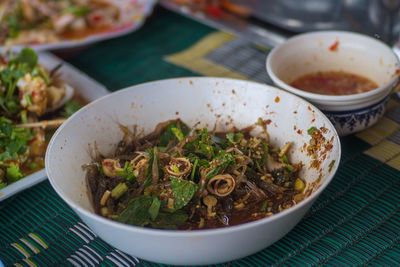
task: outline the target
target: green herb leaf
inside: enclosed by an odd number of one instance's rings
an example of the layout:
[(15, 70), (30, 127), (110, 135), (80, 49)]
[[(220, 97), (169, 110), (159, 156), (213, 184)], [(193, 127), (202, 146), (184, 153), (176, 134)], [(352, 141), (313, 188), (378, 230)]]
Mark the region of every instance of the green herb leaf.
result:
[(24, 48), (21, 52), (14, 57), (10, 56), (10, 59), (7, 66), (0, 70), (0, 83), (4, 89), (0, 94), (0, 107), (9, 115), (16, 115), (21, 109), (19, 102), (18, 94), (16, 92), (17, 84), (18, 80), (28, 73), (32, 73), (33, 69), (37, 67), (38, 59), (37, 55), (31, 48)]
[(174, 198), (174, 211), (178, 210), (182, 208), (187, 205), (197, 191), (198, 189), (198, 185), (191, 181), (186, 180), (174, 177), (170, 177), (171, 185), (172, 190)]
[(127, 160), (124, 165), (123, 170), (118, 172), (117, 175), (122, 177), (129, 181), (132, 181), (137, 178), (135, 177), (133, 167)]
[(211, 178), (217, 175), (222, 173), (226, 168), (235, 162), (233, 155), (224, 151), (220, 151), (218, 155), (214, 158), (210, 164), (212, 166), (211, 170), (207, 173), (206, 178)]
[(78, 17), (82, 17), (86, 15), (91, 11), (90, 7), (84, 6), (70, 6), (63, 11), (66, 13), (70, 13)]
[(172, 127), (171, 130), (174, 133), (175, 137), (179, 140), (177, 141), (182, 141), (184, 139), (184, 135), (182, 131), (178, 128), (176, 127)]
[(25, 64), (31, 69), (32, 69), (37, 65), (38, 61), (38, 57), (36, 53), (33, 49), (29, 48), (25, 48), (21, 50), (21, 51), (17, 56), (16, 58), (10, 61), (10, 64)]
[(288, 161), (287, 155), (283, 155), (280, 159), (282, 163), (287, 164), (289, 164), (289, 159)]
[(285, 164), (285, 167), (289, 172), (293, 172), (294, 168), (293, 166), (289, 164)]
[(177, 229), (178, 227), (186, 222), (188, 218), (188, 216), (185, 212), (181, 210), (178, 210), (173, 213), (161, 212), (158, 215), (157, 219), (154, 221), (150, 222), (151, 227), (161, 229)]
[[(130, 200), (127, 206), (119, 215), (116, 219), (118, 222), (135, 225), (140, 226), (144, 226), (149, 224), (151, 220), (151, 216), (149, 210), (153, 203), (155, 197), (151, 196), (140, 196)], [(154, 216), (154, 209), (152, 212)]]
[(201, 157), (205, 157), (209, 159), (213, 158), (216, 152), (214, 148), (211, 136), (206, 128), (204, 128), (199, 131), (198, 130), (197, 136), (194, 140), (185, 144), (184, 148), (189, 152)]
[(233, 133), (234, 132), (230, 133), (227, 133), (226, 136), (227, 139), (230, 143), (235, 144), (240, 143), (240, 142), (243, 138), (244, 137), (243, 133), (239, 132), (237, 133)]
[(315, 127), (310, 127), (307, 131), (308, 135), (313, 135), (314, 132), (319, 130)]
[(67, 118), (69, 117), (79, 110), (82, 106), (81, 104), (76, 101), (72, 100), (71, 100), (67, 102), (66, 102), (63, 109), (63, 116)]
[(11, 120), (0, 116), (0, 151), (2, 151), (0, 154), (0, 161), (13, 160), (19, 159), (17, 158), (26, 152), (28, 145), (28, 141), (32, 139), (32, 135), (29, 129), (19, 128), (13, 126)]
[(159, 213), (161, 205), (161, 201), (156, 197), (154, 197), (151, 205), (148, 210), (150, 215), (151, 220), (153, 220), (154, 221), (157, 217)]
[(176, 120), (176, 121), (171, 122), (166, 128), (164, 132), (160, 135), (159, 142), (159, 146), (165, 147), (171, 142), (175, 141), (180, 141), (179, 139), (183, 140), (183, 138), (187, 135), (189, 131), (189, 127), (181, 122), (180, 120)]
[(10, 184), (11, 183), (15, 182), (19, 180), (23, 177), (23, 175), (20, 169), (17, 165), (13, 164), (11, 164), (6, 170), (6, 176)]

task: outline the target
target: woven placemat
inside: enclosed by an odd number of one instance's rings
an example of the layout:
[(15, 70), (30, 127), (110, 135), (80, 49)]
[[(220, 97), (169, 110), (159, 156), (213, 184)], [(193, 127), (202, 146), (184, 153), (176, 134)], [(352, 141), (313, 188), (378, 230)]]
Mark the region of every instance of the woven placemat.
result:
[[(339, 170), (331, 183), (298, 226), (277, 243), (256, 254), (225, 265), (236, 266), (312, 266), (376, 265), (397, 266), (400, 258), (400, 216), (399, 212), (400, 200), (400, 104), (393, 99), (385, 116), (377, 125), (355, 136), (342, 137), (342, 160)], [(93, 46), (75, 56), (69, 57), (68, 61), (104, 84), (111, 90), (151, 80), (181, 76), (206, 75), (243, 78), (269, 83), (268, 77), (262, 74), (267, 49), (255, 46), (245, 41), (223, 33), (215, 32), (210, 28), (166, 11), (159, 11), (141, 30), (133, 34)], [(57, 195), (47, 181), (0, 203), (0, 258), (6, 266), (159, 266), (127, 255), (113, 248), (97, 237)], [(252, 61), (251, 68), (239, 67), (235, 61), (242, 62)], [(198, 66), (198, 61), (206, 62), (207, 70)], [(237, 57), (239, 49), (248, 60)], [(215, 73), (208, 73), (210, 66), (214, 66)], [(231, 55), (231, 61), (227, 61), (227, 55)], [(184, 62), (191, 62), (190, 67)]]

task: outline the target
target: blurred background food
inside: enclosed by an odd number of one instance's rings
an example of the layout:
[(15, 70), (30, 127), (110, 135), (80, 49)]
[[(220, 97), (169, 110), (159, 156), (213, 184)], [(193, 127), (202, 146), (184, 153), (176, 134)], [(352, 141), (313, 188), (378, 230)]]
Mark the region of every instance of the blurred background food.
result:
[[(248, 32), (264, 36), (267, 40), (261, 41), (273, 45), (282, 40), (274, 36), (275, 35), (287, 37), (296, 33), (318, 30), (345, 30), (354, 31), (376, 36), (386, 42), (393, 44), (397, 41), (400, 30), (399, 0), (327, 0), (323, 1), (315, 0), (305, 0), (301, 1), (293, 0), (177, 0), (160, 0), (163, 6), (175, 11), (185, 14), (212, 25), (247, 36)], [(240, 16), (239, 20), (230, 15)], [(259, 41), (256, 36), (253, 40)]]
[(17, 44), (41, 44), (58, 42), (62, 40), (80, 39), (92, 35), (115, 30), (133, 23), (137, 19), (132, 17), (140, 10), (131, 10), (143, 8), (142, 1), (129, 1), (125, 0), (121, 1), (109, 0), (3, 0), (0, 4), (0, 44), (9, 46)]

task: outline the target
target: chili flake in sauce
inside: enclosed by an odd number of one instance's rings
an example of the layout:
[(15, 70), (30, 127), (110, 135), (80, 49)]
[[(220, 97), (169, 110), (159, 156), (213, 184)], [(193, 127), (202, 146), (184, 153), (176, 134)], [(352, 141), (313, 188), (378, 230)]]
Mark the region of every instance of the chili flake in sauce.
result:
[(304, 75), (294, 80), (290, 85), (294, 87), (308, 92), (326, 95), (345, 95), (356, 94), (371, 91), (379, 86), (373, 81), (365, 77), (359, 75), (341, 71), (326, 71), (324, 72), (318, 72)]

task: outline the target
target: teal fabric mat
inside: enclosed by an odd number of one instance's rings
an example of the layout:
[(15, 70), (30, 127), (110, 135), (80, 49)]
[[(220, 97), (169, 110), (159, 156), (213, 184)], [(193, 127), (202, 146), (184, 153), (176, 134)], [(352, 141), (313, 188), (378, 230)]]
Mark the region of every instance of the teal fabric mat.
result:
[[(218, 266), (398, 266), (400, 259), (400, 172), (384, 163), (400, 155), (400, 150), (384, 162), (364, 154), (373, 146), (353, 135), (341, 139), (343, 155), (339, 171), (331, 183), (298, 226), (280, 241), (258, 253), (237, 261)], [(0, 203), (0, 259), (8, 266), (162, 266), (129, 256), (109, 246), (84, 225), (77, 216), (54, 192), (49, 183), (46, 181), (36, 186)], [(199, 75), (163, 61), (163, 57), (187, 48), (214, 30), (213, 29), (166, 11), (158, 10), (142, 29), (130, 35), (91, 46), (74, 54), (62, 54), (68, 61), (112, 90), (116, 90), (129, 85), (158, 79), (185, 76)]]

